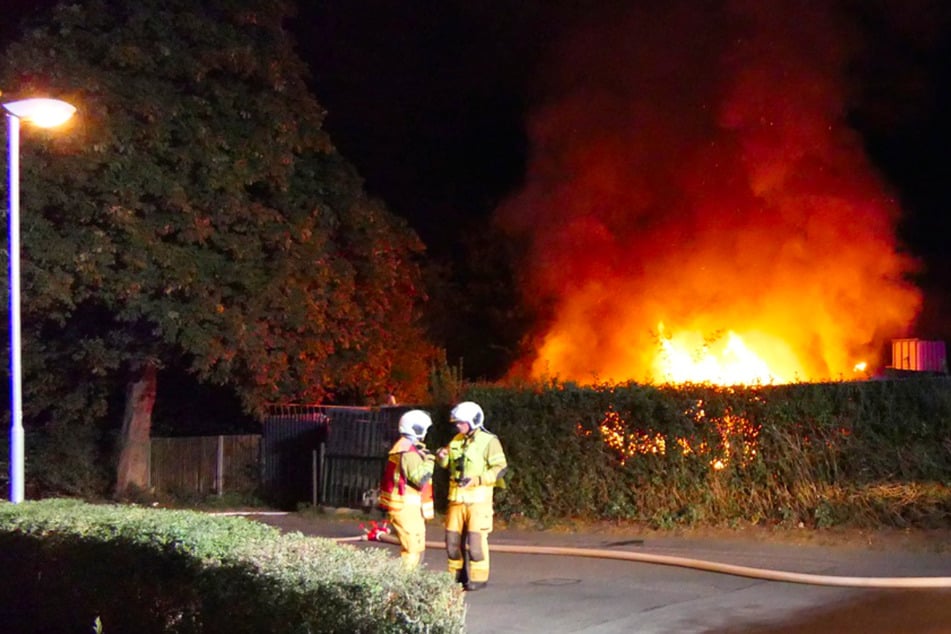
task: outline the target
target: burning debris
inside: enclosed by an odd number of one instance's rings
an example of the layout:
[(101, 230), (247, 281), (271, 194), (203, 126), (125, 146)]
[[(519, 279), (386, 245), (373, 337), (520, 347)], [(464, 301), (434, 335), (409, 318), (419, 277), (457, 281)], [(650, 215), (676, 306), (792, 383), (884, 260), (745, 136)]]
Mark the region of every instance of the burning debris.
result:
[[(714, 448), (704, 441), (697, 441), (684, 437), (679, 437), (669, 440), (665, 435), (647, 428), (640, 428), (626, 420), (615, 410), (609, 408), (598, 426), (601, 439), (615, 454), (622, 465), (630, 459), (639, 456), (666, 455), (669, 444), (674, 451), (680, 451), (682, 455), (695, 455), (707, 457), (710, 467), (715, 470), (721, 470), (731, 463), (732, 457), (740, 456), (739, 466), (746, 466), (757, 454), (757, 439), (761, 429), (744, 417), (730, 412), (715, 418), (708, 417), (704, 410), (702, 401), (698, 401), (694, 408), (685, 413), (699, 425), (714, 425), (719, 442)], [(592, 434), (578, 425), (577, 432), (584, 435)]]

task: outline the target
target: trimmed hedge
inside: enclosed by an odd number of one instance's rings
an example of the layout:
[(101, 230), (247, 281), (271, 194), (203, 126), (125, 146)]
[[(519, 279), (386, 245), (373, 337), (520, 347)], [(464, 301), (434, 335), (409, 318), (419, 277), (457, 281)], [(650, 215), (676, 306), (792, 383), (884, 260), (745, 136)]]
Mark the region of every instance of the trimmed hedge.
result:
[(89, 632), (98, 616), (104, 633), (199, 632), (205, 633), (430, 632), (464, 632), (465, 607), (460, 590), (447, 573), (401, 569), (399, 560), (376, 548), (353, 548), (327, 539), (282, 533), (274, 528), (238, 517), (214, 517), (195, 512), (87, 504), (69, 499), (0, 504), (0, 616), (4, 632)]
[(512, 469), (509, 489), (499, 492), (495, 509), (501, 516), (550, 521), (573, 519), (641, 521), (662, 529), (679, 525), (739, 523), (921, 527), (948, 526), (951, 512), (951, 379), (945, 376), (895, 380), (730, 388), (705, 385), (663, 386), (629, 384), (588, 387), (552, 382), (517, 388), (483, 385), (471, 386), (465, 397), (479, 402), (486, 412), (486, 427), (500, 436)]

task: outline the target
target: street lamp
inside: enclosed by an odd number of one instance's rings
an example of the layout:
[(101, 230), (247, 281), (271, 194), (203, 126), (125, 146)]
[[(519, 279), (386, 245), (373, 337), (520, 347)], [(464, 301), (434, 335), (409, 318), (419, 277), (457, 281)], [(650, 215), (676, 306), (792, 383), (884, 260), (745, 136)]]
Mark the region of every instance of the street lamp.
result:
[(60, 100), (41, 98), (33, 98), (1, 104), (7, 115), (8, 126), (9, 206), (9, 263), (11, 390), (10, 475), (10, 501), (14, 503), (22, 502), (24, 497), (24, 429), (22, 423), (20, 292), (19, 195), (19, 143), (20, 121), (24, 120), (40, 127), (53, 127), (61, 124), (70, 118), (75, 111), (73, 106)]

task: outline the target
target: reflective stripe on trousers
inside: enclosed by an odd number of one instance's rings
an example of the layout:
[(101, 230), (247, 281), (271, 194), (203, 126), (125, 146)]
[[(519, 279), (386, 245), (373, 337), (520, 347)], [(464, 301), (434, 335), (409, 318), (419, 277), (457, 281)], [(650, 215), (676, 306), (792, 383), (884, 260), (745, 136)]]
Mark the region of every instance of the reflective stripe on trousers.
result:
[[(454, 574), (459, 581), (465, 578), (472, 582), (487, 582), (490, 570), (488, 536), (493, 526), (493, 511), (491, 502), (471, 504), (450, 503), (446, 518), (446, 542), (449, 572)], [(468, 575), (465, 570), (465, 557), (464, 548), (468, 552), (469, 560)], [(467, 536), (465, 545), (462, 543), (463, 535)]]

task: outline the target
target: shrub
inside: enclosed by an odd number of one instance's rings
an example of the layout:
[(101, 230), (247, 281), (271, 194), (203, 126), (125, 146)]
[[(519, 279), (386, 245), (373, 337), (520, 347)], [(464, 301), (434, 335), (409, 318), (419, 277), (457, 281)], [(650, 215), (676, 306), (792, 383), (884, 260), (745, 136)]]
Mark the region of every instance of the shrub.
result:
[[(853, 525), (935, 526), (947, 523), (951, 494), (951, 378), (929, 377), (917, 379), (751, 387), (611, 385), (585, 387), (552, 381), (514, 388), (486, 385), (470, 386), (465, 397), (479, 402), (486, 412), (486, 426), (499, 435), (514, 473), (509, 488), (498, 493), (496, 508), (501, 516), (524, 516), (545, 522), (579, 518), (642, 521), (658, 527), (744, 522), (783, 524), (802, 522), (814, 526)], [(890, 487), (927, 489), (928, 495), (881, 495)]]
[(325, 539), (283, 534), (271, 527), (236, 517), (213, 517), (189, 511), (171, 511), (107, 505), (95, 506), (65, 499), (0, 505), (0, 563), (5, 571), (0, 584), (4, 629), (19, 632), (85, 631), (98, 617), (105, 632), (463, 632), (465, 609), (460, 592), (448, 574), (424, 570), (402, 571), (398, 560), (377, 549), (357, 549)]
[(101, 459), (103, 452), (103, 437), (95, 425), (83, 424), (69, 425), (52, 421), (39, 430), (31, 433), (27, 445), (29, 452), (25, 464), (27, 479), (36, 497), (53, 494), (61, 496), (92, 498), (100, 498), (106, 495), (111, 478), (110, 463)]

